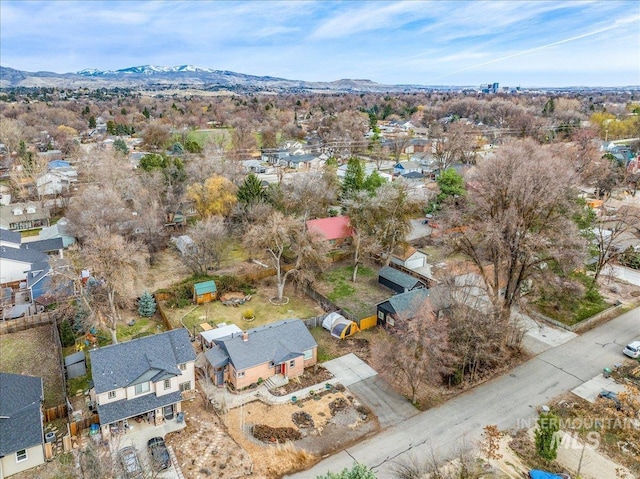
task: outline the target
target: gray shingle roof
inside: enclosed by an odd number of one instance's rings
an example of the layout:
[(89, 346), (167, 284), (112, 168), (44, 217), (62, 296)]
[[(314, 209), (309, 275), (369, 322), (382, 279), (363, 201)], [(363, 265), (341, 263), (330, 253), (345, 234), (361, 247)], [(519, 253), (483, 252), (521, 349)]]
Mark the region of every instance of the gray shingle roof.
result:
[(12, 243), (19, 245), (21, 242), (21, 234), (4, 228), (0, 228), (0, 241), (4, 241)]
[(15, 261), (21, 262), (29, 264), (36, 263), (48, 262), (47, 255), (36, 249), (30, 249), (16, 248), (1, 246), (0, 249), (0, 257)]
[(301, 320), (295, 319), (289, 319), (265, 325), (248, 331), (248, 341), (244, 341), (240, 335), (220, 339), (216, 341), (227, 353), (235, 369), (240, 371), (272, 361), (276, 363), (304, 354), (304, 351), (314, 348), (317, 344), (310, 332)]
[(152, 393), (130, 400), (122, 400), (97, 406), (100, 424), (110, 424), (117, 421), (144, 414), (158, 408), (173, 404), (181, 401), (182, 397), (180, 391), (158, 396)]
[(418, 283), (420, 283), (420, 281), (412, 276), (405, 273), (397, 269), (393, 268), (389, 266), (385, 266), (378, 271), (379, 276), (388, 280), (405, 288), (412, 288)]
[(41, 418), (40, 406), (43, 398), (43, 387), (42, 378), (15, 374), (0, 373), (0, 457), (43, 443), (44, 439)]
[(95, 389), (97, 394), (112, 390), (126, 387), (133, 384), (145, 374), (149, 375), (149, 380), (159, 374), (180, 375), (177, 365), (195, 360), (195, 354), (187, 330), (182, 328), (96, 349), (90, 351), (91, 367)]
[(63, 249), (63, 241), (61, 237), (53, 238), (42, 240), (35, 241), (21, 244), (21, 249), (30, 250), (36, 249), (34, 250), (40, 251), (44, 253), (53, 252)]
[(417, 289), (415, 290), (393, 296), (386, 301), (392, 308), (398, 316), (405, 319), (412, 317), (413, 313), (417, 312), (424, 302), (429, 296), (429, 289)]
[(224, 349), (217, 345), (214, 345), (213, 347), (205, 351), (205, 356), (208, 362), (214, 367), (219, 367), (224, 366), (229, 362), (229, 357), (226, 353)]

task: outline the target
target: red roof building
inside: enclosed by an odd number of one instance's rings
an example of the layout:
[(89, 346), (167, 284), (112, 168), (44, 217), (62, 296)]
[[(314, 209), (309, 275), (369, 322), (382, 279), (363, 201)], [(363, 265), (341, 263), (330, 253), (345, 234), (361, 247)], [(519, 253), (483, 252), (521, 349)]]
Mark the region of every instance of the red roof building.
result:
[(306, 223), (307, 230), (312, 234), (316, 235), (321, 239), (325, 241), (340, 242), (353, 236), (353, 230), (350, 224), (350, 220), (348, 216), (335, 216), (337, 217), (332, 217), (309, 220)]

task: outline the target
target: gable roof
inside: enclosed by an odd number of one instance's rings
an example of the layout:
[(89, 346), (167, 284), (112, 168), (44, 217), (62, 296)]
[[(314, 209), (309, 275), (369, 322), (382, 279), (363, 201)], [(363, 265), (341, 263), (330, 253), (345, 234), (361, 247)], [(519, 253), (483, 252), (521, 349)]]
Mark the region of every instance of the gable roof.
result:
[(63, 249), (63, 241), (61, 237), (52, 238), (34, 241), (20, 244), (21, 249), (28, 250), (36, 250), (45, 253), (56, 252)]
[(41, 263), (47, 263), (48, 259), (46, 254), (36, 249), (11, 248), (13, 247), (0, 246), (0, 258), (28, 264)]
[(306, 221), (307, 230), (311, 233), (319, 235), (323, 240), (327, 241), (351, 237), (353, 234), (353, 230), (350, 224), (350, 218), (347, 216), (338, 216), (334, 217), (322, 218)]
[(393, 256), (404, 261), (408, 259), (416, 253), (420, 253), (422, 255), (427, 256), (422, 253), (418, 252), (418, 250), (412, 246), (408, 244), (399, 245), (394, 248), (392, 255)]
[(44, 442), (40, 406), (44, 396), (42, 378), (16, 374), (0, 373), (0, 433), (0, 457), (8, 455), (20, 450), (35, 446)]
[(195, 294), (199, 296), (208, 293), (216, 293), (217, 289), (215, 282), (212, 280), (194, 284)]
[(417, 163), (412, 161), (403, 161), (405, 162), (400, 162), (395, 165), (394, 168), (401, 169), (419, 169), (420, 167), (421, 166)]
[(401, 271), (395, 268), (389, 266), (385, 266), (379, 270), (378, 275), (383, 278), (388, 280), (405, 288), (410, 288), (414, 287), (418, 283), (423, 283), (412, 276)]
[(396, 295), (378, 304), (388, 303), (395, 313), (402, 319), (406, 319), (412, 317), (413, 313), (419, 310), (422, 305), (429, 297), (429, 290), (425, 288), (423, 289), (418, 289)]
[(176, 365), (195, 360), (195, 354), (191, 345), (189, 334), (186, 329), (182, 328), (104, 347), (90, 351), (91, 370), (95, 388), (97, 394), (129, 386), (144, 381), (157, 381), (165, 377), (182, 375)]
[(277, 364), (302, 355), (307, 350), (317, 347), (317, 343), (303, 322), (298, 319), (289, 319), (265, 325), (248, 331), (248, 340), (244, 341), (242, 335), (223, 338), (215, 341), (225, 352), (236, 370), (240, 371), (272, 361)]

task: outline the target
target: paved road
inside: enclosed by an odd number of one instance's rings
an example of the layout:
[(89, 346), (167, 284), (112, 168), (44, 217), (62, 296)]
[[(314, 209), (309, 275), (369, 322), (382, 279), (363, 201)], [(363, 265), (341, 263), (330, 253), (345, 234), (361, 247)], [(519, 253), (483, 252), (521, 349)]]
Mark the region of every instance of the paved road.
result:
[(640, 286), (640, 271), (625, 267), (616, 265), (606, 265), (603, 274), (613, 274), (617, 278), (628, 282), (632, 284)]
[(291, 476), (297, 479), (314, 478), (329, 471), (339, 471), (357, 461), (373, 468), (379, 479), (392, 478), (393, 463), (411, 455), (424, 456), (433, 449), (442, 457), (449, 457), (459, 445), (462, 438), (473, 440), (479, 438), (485, 425), (496, 424), (501, 429), (533, 425), (536, 417), (536, 407), (548, 403), (555, 397), (572, 389), (599, 374), (604, 367), (611, 366), (625, 358), (621, 352), (625, 344), (640, 336), (640, 307), (567, 342), (544, 352), (505, 375), (494, 379), (438, 407), (417, 415), (390, 428), (370, 439), (327, 458), (311, 469)]

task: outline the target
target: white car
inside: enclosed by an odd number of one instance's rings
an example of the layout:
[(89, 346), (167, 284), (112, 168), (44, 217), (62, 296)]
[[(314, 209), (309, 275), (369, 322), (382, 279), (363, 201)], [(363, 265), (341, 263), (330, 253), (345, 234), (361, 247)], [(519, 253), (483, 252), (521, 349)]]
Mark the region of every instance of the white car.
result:
[(634, 341), (629, 344), (623, 349), (623, 353), (628, 356), (635, 359), (640, 357), (640, 341)]

